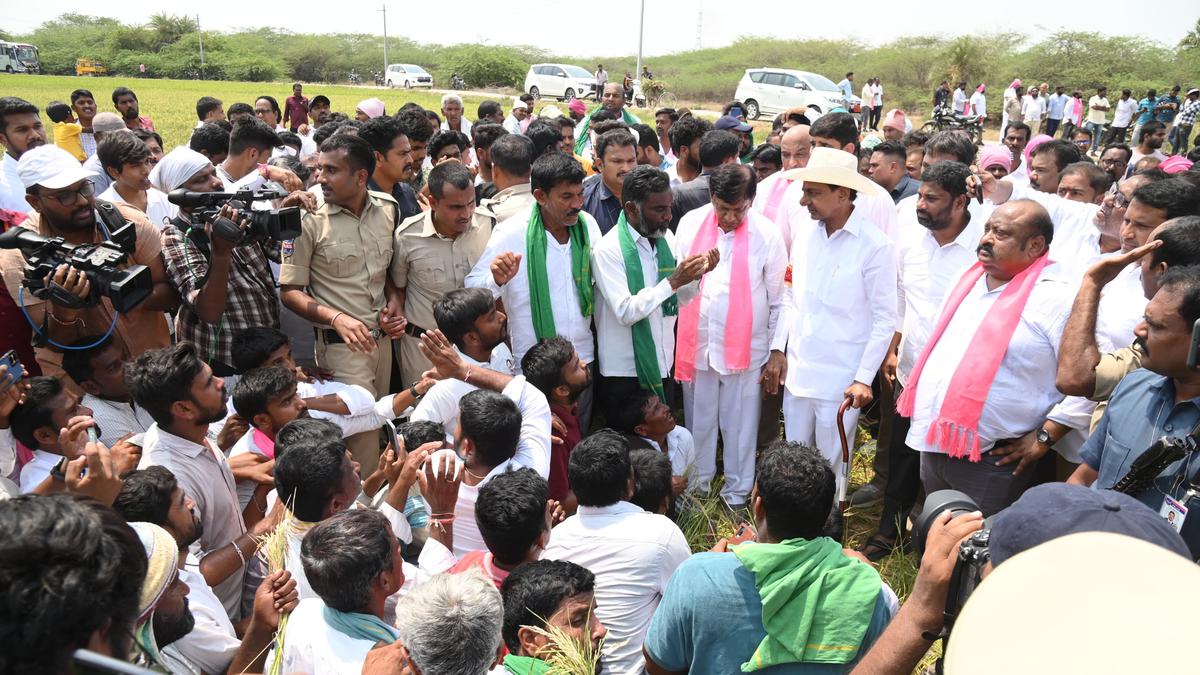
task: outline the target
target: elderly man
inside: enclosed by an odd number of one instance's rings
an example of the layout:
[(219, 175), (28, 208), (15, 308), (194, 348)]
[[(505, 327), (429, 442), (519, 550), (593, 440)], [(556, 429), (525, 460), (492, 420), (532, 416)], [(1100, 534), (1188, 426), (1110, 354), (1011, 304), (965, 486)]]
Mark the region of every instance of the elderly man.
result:
[[(102, 335), (111, 330), (127, 357), (169, 344), (170, 338), (163, 312), (176, 306), (178, 298), (169, 286), (163, 264), (158, 230), (138, 211), (132, 207), (96, 202), (90, 179), (94, 176), (66, 151), (52, 145), (43, 145), (24, 153), (18, 165), (18, 173), (26, 190), (25, 200), (32, 210), (24, 226), (45, 237), (61, 237), (70, 244), (93, 244), (107, 240), (122, 227), (129, 227), (134, 246), (131, 262), (149, 267), (152, 288), (149, 297), (133, 307), (115, 306), (109, 297), (100, 297), (83, 272), (66, 264), (56, 269), (53, 281), (78, 298), (89, 299), (86, 305), (64, 302), (59, 295), (44, 300), (22, 290), (26, 256), (18, 249), (0, 251), (0, 267), (9, 295), (15, 300), (22, 297), (25, 309), (34, 325), (42, 326), (47, 338), (57, 344), (73, 344), (88, 335)], [(62, 352), (45, 345), (34, 349), (44, 374), (62, 375)]]
[(575, 128), (575, 143), (574, 150), (575, 154), (587, 157), (591, 155), (590, 149), (593, 143), (591, 136), (592, 116), (602, 108), (609, 111), (613, 119), (618, 119), (631, 126), (639, 123), (639, 119), (625, 108), (626, 100), (621, 83), (616, 82), (602, 84), (601, 106), (595, 109), (584, 118)]
[[(806, 207), (814, 226), (795, 232), (791, 261), (793, 276), (791, 296), (785, 304), (784, 326), (775, 331), (771, 344), (772, 354), (763, 372), (764, 388), (769, 395), (786, 385), (783, 406), (787, 439), (814, 446), (830, 461), (839, 475), (839, 494), (843, 494), (847, 480), (841, 452), (842, 442), (852, 443), (859, 410), (873, 400), (871, 386), (896, 328), (896, 271), (892, 243), (856, 203), (866, 197), (888, 199), (882, 188), (857, 173), (858, 158), (847, 152), (830, 148), (815, 148), (806, 168), (790, 171), (792, 179), (803, 182), (801, 204)], [(842, 399), (850, 399), (852, 406), (845, 419), (848, 438), (838, 438), (836, 419)]]
[(443, 118), (440, 129), (458, 131), (471, 138), (472, 123), (463, 116), (464, 106), (462, 98), (456, 94), (451, 93), (443, 95), (441, 102), (441, 110)]
[(921, 452), (921, 477), (927, 493), (942, 489), (959, 489), (973, 498), (987, 517), (1015, 501), (1032, 482), (1035, 464), (1048, 452), (1050, 441), (1044, 422), (1052, 407), (1062, 399), (1054, 384), (1059, 344), (1071, 303), (1070, 284), (1059, 276), (1048, 254), (1055, 232), (1049, 213), (1035, 201), (1019, 200), (998, 207), (987, 220), (978, 248), (978, 261), (961, 276), (945, 299), (937, 321), (907, 380), (905, 391), (896, 404), (899, 413), (912, 418), (906, 444)]
[(419, 352), (419, 337), (425, 331), (436, 327), (433, 310), (434, 302), (445, 293), (464, 286), (465, 278), (482, 254), (492, 230), (491, 221), (476, 213), (473, 180), (469, 170), (457, 161), (438, 164), (428, 175), (431, 210), (403, 221), (392, 238), (394, 251), (390, 268), (390, 278), (399, 295), (403, 309), (399, 316), (404, 334), (400, 336), (397, 353), (404, 387), (416, 384), (432, 364)]
[(708, 273), (688, 294), (696, 297), (682, 302), (674, 376), (683, 383), (685, 419), (696, 441), (698, 464), (697, 486), (705, 491), (716, 472), (717, 432), (723, 441), (725, 480), (721, 495), (733, 509), (745, 507), (752, 487), (762, 383), (773, 376), (767, 363), (773, 338), (780, 330), (780, 314), (783, 307), (787, 257), (776, 227), (764, 217), (750, 209), (756, 186), (751, 168), (735, 163), (721, 166), (710, 175), (711, 203), (687, 213), (678, 226), (675, 257), (682, 260), (707, 255)]

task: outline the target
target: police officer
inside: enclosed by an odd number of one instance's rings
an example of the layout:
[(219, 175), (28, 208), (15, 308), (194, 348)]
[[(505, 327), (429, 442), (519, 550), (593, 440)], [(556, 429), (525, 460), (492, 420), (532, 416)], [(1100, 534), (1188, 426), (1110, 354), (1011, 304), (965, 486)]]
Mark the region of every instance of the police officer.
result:
[[(398, 221), (398, 208), (392, 196), (366, 188), (376, 161), (370, 144), (357, 137), (338, 133), (321, 144), (316, 177), (325, 200), (317, 211), (303, 215), (301, 237), (283, 244), (280, 277), (282, 303), (316, 327), (315, 354), (317, 365), (332, 370), (338, 381), (362, 386), (377, 397), (389, 393), (393, 338), (403, 333), (401, 298), (387, 277), (393, 255), (392, 232)], [(365, 475), (373, 471), (379, 461), (378, 435), (373, 431), (347, 437), (347, 442)]]
[(534, 143), (527, 136), (510, 134), (495, 140), (490, 148), (494, 186), (498, 190), (492, 197), (481, 201), (476, 213), (488, 217), (496, 225), (517, 214), (528, 210), (535, 201), (531, 191), (530, 177), (534, 151)]

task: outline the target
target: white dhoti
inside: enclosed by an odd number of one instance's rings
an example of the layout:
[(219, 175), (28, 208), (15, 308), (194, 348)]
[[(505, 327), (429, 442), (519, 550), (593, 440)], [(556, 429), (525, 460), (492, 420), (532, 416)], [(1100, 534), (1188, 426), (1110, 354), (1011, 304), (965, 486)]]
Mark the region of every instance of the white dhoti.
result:
[[(849, 465), (843, 461), (842, 442), (839, 438), (837, 423), (838, 410), (843, 400), (827, 400), (795, 396), (789, 391), (785, 391), (783, 401), (785, 435), (786, 441), (801, 443), (817, 449), (832, 465), (837, 481), (837, 494), (839, 501), (844, 497), (849, 475)], [(855, 435), (860, 411), (852, 407), (847, 410), (844, 419), (847, 445), (853, 453)]]
[(758, 423), (761, 406), (760, 369), (726, 375), (722, 375), (711, 369), (703, 370), (696, 369), (693, 381), (683, 384), (685, 420), (695, 442), (697, 470), (696, 475), (698, 488), (706, 492), (716, 472), (716, 454), (718, 430), (722, 441), (725, 482), (720, 494), (731, 504), (739, 505), (746, 503), (754, 483)]

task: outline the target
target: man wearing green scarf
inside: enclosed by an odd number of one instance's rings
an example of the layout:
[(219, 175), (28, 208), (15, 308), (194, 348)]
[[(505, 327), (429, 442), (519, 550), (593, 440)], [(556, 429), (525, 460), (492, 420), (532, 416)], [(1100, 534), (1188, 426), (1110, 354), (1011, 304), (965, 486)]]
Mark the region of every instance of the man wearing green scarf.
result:
[[(550, 671), (551, 663), (547, 660), (555, 649), (555, 638), (577, 641), (581, 657), (593, 664), (593, 669), (599, 665), (600, 648), (607, 631), (596, 616), (595, 577), (588, 569), (568, 561), (540, 560), (521, 565), (510, 574), (501, 588), (505, 611), (502, 636), (509, 653), (503, 661), (504, 672), (510, 675), (541, 675)], [(571, 668), (571, 673), (586, 672)], [(577, 668), (584, 664), (571, 662)]]
[[(531, 186), (536, 204), (497, 225), (482, 256), (466, 278), (466, 287), (486, 288), (502, 301), (507, 315), (513, 355), (517, 364), (539, 339), (560, 335), (571, 341), (582, 361), (589, 364), (596, 358), (591, 328), (595, 300), (591, 259), (592, 247), (601, 237), (595, 219), (582, 211), (584, 168), (572, 157), (564, 153), (549, 153), (535, 160), (531, 169)], [(590, 418), (592, 391), (590, 387), (579, 397), (581, 427), (586, 429)]]
[(679, 304), (687, 302), (696, 292), (696, 285), (689, 285), (717, 264), (717, 249), (687, 258), (678, 264), (672, 252), (675, 247), (674, 234), (670, 230), (672, 195), (669, 178), (665, 172), (650, 166), (637, 166), (625, 176), (621, 191), (623, 206), (618, 222), (595, 246), (593, 261), (600, 298), (597, 311), (597, 329), (600, 372), (603, 376), (601, 399), (611, 405), (622, 405), (638, 388), (653, 391), (665, 402), (675, 345), (674, 330)]
[(644, 645), (648, 673), (724, 674), (769, 669), (773, 673), (847, 673), (879, 636), (899, 607), (894, 594), (870, 565), (846, 555), (840, 543), (821, 534), (834, 503), (835, 481), (832, 466), (815, 450), (798, 444), (777, 441), (761, 456), (751, 506), (757, 531), (756, 540), (731, 547), (723, 539), (713, 551), (694, 555), (676, 570), (650, 625)]
[(625, 100), (623, 88), (620, 83), (608, 83), (603, 86), (601, 98), (601, 106), (595, 109), (584, 118), (575, 128), (575, 154), (588, 157), (592, 144), (590, 134), (593, 116), (602, 109), (609, 112), (608, 119), (622, 120), (628, 125), (639, 124), (640, 120), (625, 108)]

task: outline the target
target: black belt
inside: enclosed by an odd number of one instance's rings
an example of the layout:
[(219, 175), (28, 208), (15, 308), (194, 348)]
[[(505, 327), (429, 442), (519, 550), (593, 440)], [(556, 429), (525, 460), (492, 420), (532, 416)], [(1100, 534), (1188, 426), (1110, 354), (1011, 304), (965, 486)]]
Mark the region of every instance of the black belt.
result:
[(427, 330), (411, 322), (407, 322), (403, 330), (404, 333), (414, 338), (419, 339)]
[[(326, 344), (344, 344), (344, 341), (337, 331), (332, 329), (319, 329), (323, 337)], [(381, 329), (373, 328), (368, 330), (372, 338), (378, 341), (386, 335)]]

